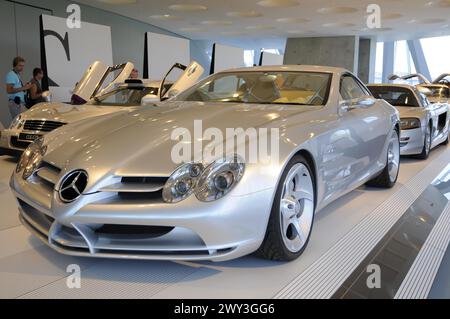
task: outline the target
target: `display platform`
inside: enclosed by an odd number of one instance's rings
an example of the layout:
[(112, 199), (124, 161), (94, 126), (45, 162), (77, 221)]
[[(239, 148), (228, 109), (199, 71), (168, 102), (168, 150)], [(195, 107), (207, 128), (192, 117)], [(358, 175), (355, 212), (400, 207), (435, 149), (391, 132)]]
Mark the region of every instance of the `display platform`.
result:
[[(250, 256), (227, 262), (161, 262), (138, 260), (114, 260), (70, 257), (56, 253), (31, 235), (19, 222), (15, 201), (8, 187), (8, 181), (16, 162), (7, 157), (0, 157), (0, 286), (9, 288), (0, 291), (0, 298), (282, 298), (450, 298), (450, 254), (447, 247), (450, 240), (450, 147), (442, 146), (432, 152), (429, 159), (425, 161), (403, 157), (399, 181), (396, 186), (390, 190), (361, 187), (335, 202), (317, 215), (311, 240), (304, 254), (298, 260), (288, 263), (273, 262)], [(68, 289), (67, 281), (71, 279), (68, 265), (78, 264), (81, 269), (81, 288)]]

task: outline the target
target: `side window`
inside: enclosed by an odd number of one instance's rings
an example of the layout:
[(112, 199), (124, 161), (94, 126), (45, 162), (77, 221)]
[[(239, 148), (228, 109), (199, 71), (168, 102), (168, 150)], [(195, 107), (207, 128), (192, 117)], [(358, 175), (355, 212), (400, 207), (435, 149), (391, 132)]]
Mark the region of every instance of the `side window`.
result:
[(241, 83), (243, 80), (234, 75), (230, 75), (232, 76), (225, 76), (216, 80), (213, 86), (209, 86), (209, 92), (221, 95), (223, 94), (227, 96), (230, 96), (231, 92), (235, 92), (238, 87), (244, 83)]
[(351, 100), (361, 98), (367, 95), (369, 93), (366, 93), (354, 77), (350, 75), (343, 75), (341, 79), (340, 88), (340, 93), (343, 100)]

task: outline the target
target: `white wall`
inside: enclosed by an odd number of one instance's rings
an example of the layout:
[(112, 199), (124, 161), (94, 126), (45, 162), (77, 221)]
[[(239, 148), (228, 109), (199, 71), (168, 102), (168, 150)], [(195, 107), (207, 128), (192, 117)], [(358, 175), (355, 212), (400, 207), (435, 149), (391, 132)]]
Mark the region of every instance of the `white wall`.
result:
[(266, 52), (261, 52), (262, 58), (261, 64), (262, 66), (271, 65), (283, 65), (284, 55), (282, 55)]
[[(148, 74), (150, 79), (155, 80), (162, 80), (168, 71), (176, 62), (188, 66), (190, 62), (190, 44), (189, 40), (171, 36), (148, 32), (147, 34), (148, 58)], [(170, 81), (174, 81), (180, 75), (172, 72), (168, 79)]]
[[(42, 16), (43, 23), (45, 55), (48, 77), (56, 86), (49, 85), (52, 92), (54, 101), (70, 101), (72, 91), (76, 84), (81, 78), (86, 69), (95, 61), (100, 61), (108, 65), (113, 65), (111, 33), (111, 27), (82, 21), (80, 28), (67, 28), (66, 19), (47, 15)], [(67, 42), (62, 43), (59, 37), (67, 39)]]
[(224, 70), (232, 68), (245, 67), (244, 60), (244, 49), (236, 47), (223, 45), (215, 43), (215, 46), (213, 59), (214, 65), (214, 73)]

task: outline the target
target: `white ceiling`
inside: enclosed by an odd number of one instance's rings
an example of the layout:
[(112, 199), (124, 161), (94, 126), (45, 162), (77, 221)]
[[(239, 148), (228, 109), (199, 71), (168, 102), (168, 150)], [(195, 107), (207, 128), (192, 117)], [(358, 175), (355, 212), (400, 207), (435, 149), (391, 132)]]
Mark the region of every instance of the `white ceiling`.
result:
[[(78, 2), (110, 11), (166, 29), (189, 38), (228, 42), (236, 40), (249, 45), (274, 42), (291, 37), (355, 35), (368, 36), (376, 36), (380, 39), (406, 39), (442, 35), (450, 35), (450, 0), (182, 0), (78, 0)], [(367, 6), (372, 3), (378, 4), (382, 10), (382, 30), (367, 29)]]

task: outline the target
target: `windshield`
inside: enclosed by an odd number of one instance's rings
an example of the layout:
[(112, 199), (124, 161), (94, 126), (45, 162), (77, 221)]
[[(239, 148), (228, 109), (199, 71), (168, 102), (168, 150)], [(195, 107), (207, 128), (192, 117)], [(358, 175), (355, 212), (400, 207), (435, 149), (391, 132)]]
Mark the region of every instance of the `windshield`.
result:
[(135, 106), (140, 105), (143, 97), (150, 94), (157, 95), (158, 91), (158, 88), (150, 87), (139, 87), (133, 88), (121, 87), (101, 96), (94, 97), (94, 102), (91, 104), (100, 105), (123, 106)]
[(273, 72), (251, 71), (252, 72), (221, 73), (211, 76), (187, 90), (178, 95), (174, 100), (183, 101), (224, 102), (243, 103), (276, 104), (313, 105), (317, 106), (324, 105), (327, 103), (331, 80), (331, 73), (307, 72)]
[(419, 103), (413, 92), (409, 89), (401, 87), (394, 87), (372, 86), (368, 86), (369, 89), (374, 96), (378, 99), (382, 99), (394, 106), (407, 107), (420, 107)]

